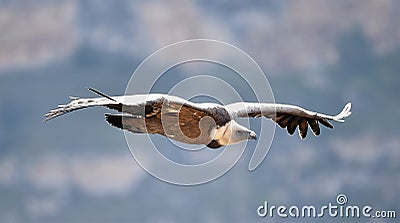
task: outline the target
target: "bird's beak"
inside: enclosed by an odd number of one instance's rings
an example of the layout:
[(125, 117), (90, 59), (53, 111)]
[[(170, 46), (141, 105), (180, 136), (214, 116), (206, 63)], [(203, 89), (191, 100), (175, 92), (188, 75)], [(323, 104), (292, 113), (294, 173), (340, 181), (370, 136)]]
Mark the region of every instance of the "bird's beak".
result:
[(257, 136), (255, 132), (251, 132), (249, 135), (249, 139), (253, 139), (256, 140), (257, 138)]

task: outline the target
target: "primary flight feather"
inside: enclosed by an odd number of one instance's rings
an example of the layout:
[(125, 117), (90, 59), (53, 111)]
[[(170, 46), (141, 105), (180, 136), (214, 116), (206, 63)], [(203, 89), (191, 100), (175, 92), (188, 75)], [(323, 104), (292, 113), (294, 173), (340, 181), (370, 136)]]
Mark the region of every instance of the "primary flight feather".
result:
[(320, 124), (328, 128), (333, 128), (333, 125), (328, 121), (344, 122), (344, 119), (351, 115), (351, 103), (348, 103), (340, 113), (334, 116), (313, 112), (297, 106), (292, 105), (269, 103), (259, 103), (241, 102), (225, 105), (225, 106), (213, 103), (196, 103), (188, 101), (179, 97), (162, 94), (143, 94), (111, 97), (92, 88), (87, 88), (102, 97), (96, 98), (81, 98), (71, 97), (72, 101), (65, 105), (60, 105), (57, 109), (51, 110), (47, 113), (44, 122), (70, 112), (80, 109), (96, 106), (102, 106), (119, 111), (121, 114), (105, 114), (106, 121), (113, 126), (122, 129), (135, 133), (159, 134), (178, 141), (191, 144), (204, 144), (211, 148), (216, 148), (250, 139), (256, 139), (257, 137), (255, 132), (237, 123), (235, 119), (239, 117), (265, 117), (271, 119), (281, 127), (287, 129), (288, 133), (292, 135), (297, 127), (300, 138), (304, 139), (307, 135), (309, 126), (315, 136), (320, 134)]

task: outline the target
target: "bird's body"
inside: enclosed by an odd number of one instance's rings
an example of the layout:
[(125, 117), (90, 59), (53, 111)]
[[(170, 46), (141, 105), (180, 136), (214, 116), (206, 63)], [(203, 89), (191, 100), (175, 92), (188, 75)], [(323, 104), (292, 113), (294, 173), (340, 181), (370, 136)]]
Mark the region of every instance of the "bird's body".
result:
[(271, 119), (283, 128), (287, 128), (289, 134), (293, 134), (297, 126), (300, 137), (303, 139), (307, 136), (308, 124), (315, 135), (320, 135), (319, 123), (329, 128), (333, 128), (328, 120), (343, 122), (343, 119), (350, 115), (351, 103), (347, 104), (341, 113), (335, 116), (331, 116), (306, 110), (297, 106), (271, 103), (250, 103), (242, 102), (230, 104), (225, 106), (213, 103), (196, 103), (188, 101), (179, 97), (162, 94), (143, 94), (124, 96), (110, 97), (96, 90), (90, 88), (88, 89), (102, 96), (99, 98), (75, 98), (68, 104), (59, 106), (59, 108), (49, 111), (46, 115), (46, 121), (75, 110), (96, 106), (102, 106), (122, 112), (121, 114), (106, 114), (106, 121), (115, 127), (136, 133), (159, 134), (178, 141), (190, 144), (204, 144), (211, 148), (218, 148), (223, 146), (240, 142), (249, 139), (256, 139), (256, 133), (237, 123), (235, 119), (239, 117), (258, 117), (263, 116)]

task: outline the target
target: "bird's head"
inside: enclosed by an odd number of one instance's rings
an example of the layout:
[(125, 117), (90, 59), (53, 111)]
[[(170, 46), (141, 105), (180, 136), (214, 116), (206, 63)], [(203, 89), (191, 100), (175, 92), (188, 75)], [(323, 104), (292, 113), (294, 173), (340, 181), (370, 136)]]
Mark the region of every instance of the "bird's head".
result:
[(239, 124), (233, 120), (230, 123), (229, 128), (225, 133), (223, 136), (223, 141), (226, 141), (227, 144), (232, 144), (239, 143), (239, 142), (251, 139), (257, 139), (257, 134), (253, 131)]
[(247, 129), (239, 129), (235, 131), (233, 131), (231, 138), (232, 143), (234, 143), (250, 139), (254, 139), (253, 140), (257, 139), (257, 134), (253, 131), (246, 128)]

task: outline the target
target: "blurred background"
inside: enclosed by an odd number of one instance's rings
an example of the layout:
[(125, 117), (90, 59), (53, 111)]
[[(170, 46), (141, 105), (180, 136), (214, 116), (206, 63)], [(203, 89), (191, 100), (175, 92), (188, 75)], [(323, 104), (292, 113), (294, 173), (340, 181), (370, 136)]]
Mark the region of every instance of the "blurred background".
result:
[[(352, 205), (370, 205), (375, 209), (400, 211), (400, 131), (398, 127), (400, 120), (399, 88), (400, 82), (400, 4), (397, 0), (335, 1), (158, 1), (33, 0), (2, 0), (0, 4), (0, 222), (251, 222), (280, 221), (293, 219), (262, 219), (257, 216), (255, 209), (265, 201), (275, 205), (326, 205), (330, 202), (336, 204), (336, 195), (344, 193)], [(68, 95), (87, 97), (94, 96), (84, 88), (89, 85), (112, 95), (122, 95), (133, 71), (151, 53), (169, 44), (192, 38), (208, 38), (228, 42), (245, 51), (260, 65), (270, 82), (277, 102), (296, 104), (328, 114), (336, 114), (349, 101), (353, 103), (353, 115), (343, 124), (336, 124), (334, 131), (323, 129), (320, 137), (309, 136), (304, 142), (296, 136), (289, 137), (285, 131), (277, 127), (270, 153), (254, 173), (247, 170), (248, 161), (253, 151), (247, 150), (237, 165), (224, 176), (210, 183), (192, 187), (175, 186), (159, 181), (143, 171), (131, 157), (122, 132), (109, 126), (104, 120), (105, 109), (99, 108), (80, 111), (47, 123), (42, 123), (44, 113), (59, 104), (68, 102)], [(391, 219), (350, 219), (337, 219), (337, 221), (384, 222)], [(178, 74), (171, 79), (178, 82), (186, 74)], [(335, 218), (317, 219), (317, 223)], [(297, 219), (308, 223), (315, 219)]]

